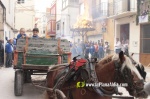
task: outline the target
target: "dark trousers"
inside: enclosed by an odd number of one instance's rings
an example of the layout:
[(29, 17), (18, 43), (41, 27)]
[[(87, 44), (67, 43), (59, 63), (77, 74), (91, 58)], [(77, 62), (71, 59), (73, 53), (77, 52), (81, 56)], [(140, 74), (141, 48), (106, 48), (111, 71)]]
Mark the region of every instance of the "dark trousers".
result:
[(12, 65), (12, 53), (7, 53), (6, 56), (6, 67), (11, 67)]
[(105, 58), (104, 57), (104, 52), (99, 52), (98, 55), (99, 55), (99, 59)]

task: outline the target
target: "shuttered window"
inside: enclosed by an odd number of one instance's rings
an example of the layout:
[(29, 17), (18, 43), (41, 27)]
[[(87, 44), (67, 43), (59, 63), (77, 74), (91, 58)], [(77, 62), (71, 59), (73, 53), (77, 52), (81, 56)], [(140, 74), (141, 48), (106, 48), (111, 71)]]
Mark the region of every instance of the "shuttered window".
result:
[(150, 24), (146, 25), (142, 25), (141, 28), (141, 53), (150, 53)]

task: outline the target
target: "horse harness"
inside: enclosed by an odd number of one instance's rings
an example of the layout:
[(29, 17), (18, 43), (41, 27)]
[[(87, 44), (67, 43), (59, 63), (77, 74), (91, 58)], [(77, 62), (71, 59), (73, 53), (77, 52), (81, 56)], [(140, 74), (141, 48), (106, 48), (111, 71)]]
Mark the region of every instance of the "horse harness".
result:
[[(99, 82), (97, 77), (95, 67), (97, 62), (96, 61), (94, 62), (89, 61), (91, 60), (87, 60), (87, 62), (85, 66), (81, 66), (85, 68), (80, 68), (75, 72), (74, 73), (74, 69), (72, 67), (69, 71), (65, 70), (63, 70), (65, 71), (59, 74), (59, 80), (58, 78), (54, 87), (54, 89), (62, 89), (63, 84), (71, 78), (74, 77), (71, 75), (74, 75), (76, 73), (78, 76), (80, 72), (81, 74), (81, 78), (84, 80), (86, 80), (86, 82), (91, 83), (97, 83)], [(130, 76), (133, 77), (131, 73), (131, 72), (128, 68), (124, 67), (126, 68), (124, 70), (122, 74), (121, 71), (121, 64), (117, 61), (113, 62), (115, 63), (115, 72), (114, 81), (117, 82), (121, 76), (121, 79), (123, 76), (124, 81), (128, 81), (127, 82), (131, 88), (136, 88), (134, 84), (132, 83), (131, 79), (127, 80), (128, 74), (131, 74)], [(113, 98), (120, 98), (120, 96), (112, 96), (112, 94), (121, 95), (122, 95), (122, 93), (118, 91), (118, 87), (113, 87), (113, 90), (109, 91), (100, 86), (101, 87), (96, 87), (92, 86), (93, 90), (99, 95), (101, 96), (105, 96)], [(68, 89), (70, 90), (71, 88), (75, 88), (75, 86), (71, 86), (63, 89)], [(65, 76), (60, 77), (60, 75), (64, 74), (64, 72), (66, 72)], [(73, 97), (71, 96), (72, 98), (70, 99), (73, 99)], [(139, 81), (140, 82), (135, 82), (137, 83), (141, 82)], [(75, 78), (74, 80), (76, 80)]]
[(126, 82), (128, 85), (131, 91), (132, 90), (141, 90), (141, 87), (135, 86), (139, 84), (137, 83), (141, 83), (142, 82), (143, 84), (144, 80), (140, 80), (135, 82), (133, 80), (133, 76), (130, 69), (129, 69), (125, 66), (123, 70), (121, 72), (121, 64), (116, 61), (115, 62), (115, 78), (114, 78), (116, 82), (117, 80), (118, 82), (119, 78), (123, 78), (124, 82)]

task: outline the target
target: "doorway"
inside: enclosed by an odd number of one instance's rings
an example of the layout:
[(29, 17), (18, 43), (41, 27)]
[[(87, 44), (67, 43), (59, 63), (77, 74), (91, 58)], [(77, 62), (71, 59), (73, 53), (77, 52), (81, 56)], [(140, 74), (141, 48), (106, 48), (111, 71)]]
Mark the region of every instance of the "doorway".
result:
[(120, 40), (123, 44), (123, 41), (125, 41), (129, 40), (129, 32), (130, 28), (129, 30), (129, 24), (122, 24), (124, 25), (120, 25)]

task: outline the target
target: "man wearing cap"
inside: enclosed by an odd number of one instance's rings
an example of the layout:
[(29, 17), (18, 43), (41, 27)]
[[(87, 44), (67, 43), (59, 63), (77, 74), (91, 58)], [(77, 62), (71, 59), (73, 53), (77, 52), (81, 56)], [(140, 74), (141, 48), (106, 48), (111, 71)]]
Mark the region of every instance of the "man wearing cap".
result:
[(38, 28), (34, 28), (33, 30), (33, 34), (32, 38), (39, 38), (38, 33), (39, 33), (39, 29)]

